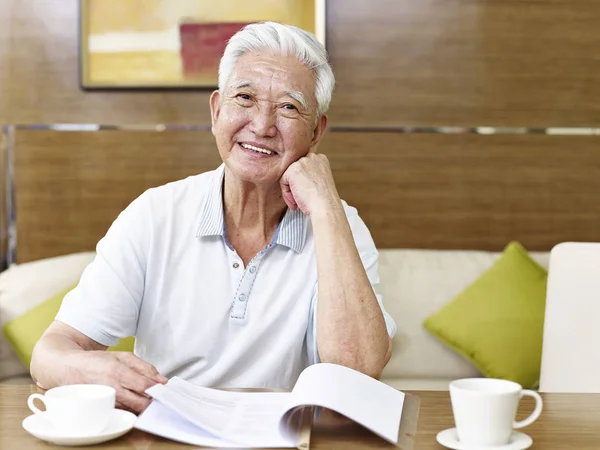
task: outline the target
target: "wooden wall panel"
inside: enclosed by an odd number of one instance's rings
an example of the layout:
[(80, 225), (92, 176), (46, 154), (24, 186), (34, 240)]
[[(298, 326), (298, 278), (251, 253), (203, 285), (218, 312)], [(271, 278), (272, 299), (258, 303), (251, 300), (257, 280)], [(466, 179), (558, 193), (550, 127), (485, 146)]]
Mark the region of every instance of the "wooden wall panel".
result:
[[(321, 148), (330, 158), (340, 195), (358, 209), (379, 248), (481, 249), (500, 250), (511, 240), (518, 240), (531, 250), (548, 250), (562, 241), (600, 241), (600, 136), (496, 135), (492, 136), (384, 133), (331, 133), (326, 134)], [(17, 260), (21, 262), (54, 255), (92, 249), (119, 212), (146, 188), (215, 168), (220, 162), (211, 133), (186, 131), (158, 132), (124, 131), (68, 132), (19, 130), (16, 134), (15, 167), (17, 237)]]
[[(504, 0), (429, 0), (328, 0), (328, 46), (338, 82), (331, 110), (331, 125), (367, 127), (408, 125), (545, 127), (552, 126), (599, 126), (600, 120), (600, 60), (597, 56), (600, 45), (600, 3), (595, 0), (544, 0), (526, 1)], [(77, 0), (3, 0), (0, 25), (8, 23), (11, 35), (9, 52), (0, 64), (10, 67), (7, 93), (10, 97), (8, 121), (12, 123), (53, 123), (57, 122), (134, 124), (147, 123), (207, 124), (209, 120), (208, 91), (116, 92), (81, 92), (78, 87), (77, 46)]]
[(148, 188), (216, 168), (221, 163), (211, 132), (152, 132), (130, 131), (68, 132), (17, 130), (14, 153), (17, 239), (17, 262), (24, 262), (46, 257), (86, 250), (93, 250), (97, 241), (103, 236), (114, 219), (130, 202)]
[(429, 125), (546, 127), (555, 126), (598, 126), (600, 122), (600, 25), (600, 2), (593, 0), (544, 0), (526, 1), (504, 0), (417, 1), (413, 0), (328, 0), (328, 43), (338, 83), (331, 111), (331, 123), (336, 125), (363, 126)]
[(5, 270), (8, 260), (8, 223), (7, 192), (7, 181), (6, 158), (7, 152), (6, 145), (7, 143), (6, 136), (1, 127), (0, 128), (0, 271)]
[[(600, 2), (593, 0), (473, 0), (420, 2), (411, 0), (328, 0), (328, 47), (338, 82), (330, 113), (330, 125), (364, 130), (370, 127), (425, 126), (600, 127), (600, 26)], [(499, 135), (495, 136), (356, 132), (327, 134), (322, 148), (330, 155), (342, 195), (359, 209), (380, 247), (467, 248), (499, 250), (511, 239), (519, 240), (532, 250), (547, 250), (563, 240), (600, 240), (598, 162), (600, 137)], [(209, 132), (129, 132), (67, 133), (19, 130), (17, 134), (17, 230), (30, 241), (20, 240), (20, 260), (87, 249), (101, 236), (117, 213), (146, 187), (213, 167), (219, 161)], [(77, 0), (3, 0), (0, 18), (0, 123), (209, 124), (208, 91), (83, 92), (78, 85)], [(93, 212), (79, 213), (93, 203)], [(67, 207), (67, 216), (55, 214)], [(69, 187), (86, 185), (78, 191)]]
[(3, 125), (7, 123), (8, 105), (8, 71), (9, 67), (7, 63), (8, 48), (10, 32), (10, 23), (8, 11), (9, 5), (2, 4), (0, 11), (0, 272), (5, 268), (8, 243), (7, 221), (6, 187), (7, 175), (5, 163), (6, 152), (5, 154), (6, 140), (3, 130)]
[(330, 158), (340, 195), (358, 210), (371, 231), (378, 248), (476, 249), (501, 250), (510, 240), (518, 240), (530, 250), (549, 250), (557, 243), (570, 240), (600, 241), (600, 136), (578, 137), (536, 135), (452, 135), (384, 133), (328, 133), (321, 148)]
[(0, 15), (0, 125), (6, 123), (7, 123), (8, 103), (8, 73), (9, 69), (8, 60), (8, 56), (10, 36), (10, 22), (9, 5), (6, 5), (6, 11), (3, 3)]

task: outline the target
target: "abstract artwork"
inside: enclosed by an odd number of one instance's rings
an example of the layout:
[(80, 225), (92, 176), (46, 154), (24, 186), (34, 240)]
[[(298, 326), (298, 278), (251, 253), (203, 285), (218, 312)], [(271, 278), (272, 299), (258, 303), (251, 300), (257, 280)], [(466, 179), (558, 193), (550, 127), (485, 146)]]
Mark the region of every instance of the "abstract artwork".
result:
[(224, 0), (218, 1), (196, 0), (80, 0), (80, 75), (82, 89), (116, 88), (171, 88), (194, 87), (213, 88), (217, 86), (218, 64), (228, 39), (246, 24), (268, 20), (297, 26), (315, 34), (321, 42), (325, 44), (325, 0)]

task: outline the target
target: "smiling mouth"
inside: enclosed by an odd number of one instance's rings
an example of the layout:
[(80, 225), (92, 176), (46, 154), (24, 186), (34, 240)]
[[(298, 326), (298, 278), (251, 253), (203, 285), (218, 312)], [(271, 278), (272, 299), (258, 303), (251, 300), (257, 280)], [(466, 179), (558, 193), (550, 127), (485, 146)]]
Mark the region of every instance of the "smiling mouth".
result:
[(271, 150), (259, 147), (244, 143), (239, 143), (239, 145), (245, 149), (253, 151), (259, 153), (269, 155), (276, 155), (277, 153)]

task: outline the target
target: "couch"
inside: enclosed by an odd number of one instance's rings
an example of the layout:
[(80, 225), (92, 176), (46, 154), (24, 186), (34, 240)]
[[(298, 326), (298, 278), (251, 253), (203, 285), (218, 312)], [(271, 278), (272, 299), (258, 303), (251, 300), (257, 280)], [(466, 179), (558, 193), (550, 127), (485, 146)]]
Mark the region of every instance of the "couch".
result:
[[(447, 303), (474, 281), (494, 263), (501, 253), (481, 251), (386, 249), (380, 251), (380, 283), (378, 290), (383, 296), (385, 308), (396, 320), (398, 331), (393, 341), (393, 355), (382, 376), (382, 381), (400, 390), (447, 390), (449, 382), (453, 379), (481, 375), (475, 367), (453, 351), (447, 348), (423, 328), (424, 319)], [(50, 297), (76, 283), (85, 267), (94, 257), (92, 251), (48, 259), (14, 266), (0, 274), (0, 326)], [(31, 383), (27, 370), (20, 362), (4, 338), (0, 335), (0, 383)], [(549, 253), (529, 253), (543, 268), (548, 268)]]
[[(383, 372), (382, 381), (400, 390), (447, 390), (450, 380), (481, 375), (477, 369), (462, 357), (442, 344), (424, 329), (423, 322), (429, 315), (440, 309), (484, 273), (500, 256), (501, 252), (450, 250), (411, 250), (394, 249), (380, 251), (380, 283), (379, 290), (383, 297), (386, 309), (395, 319), (398, 331), (393, 340), (393, 355)], [(539, 264), (547, 270), (549, 261), (549, 252), (530, 252), (528, 253)]]

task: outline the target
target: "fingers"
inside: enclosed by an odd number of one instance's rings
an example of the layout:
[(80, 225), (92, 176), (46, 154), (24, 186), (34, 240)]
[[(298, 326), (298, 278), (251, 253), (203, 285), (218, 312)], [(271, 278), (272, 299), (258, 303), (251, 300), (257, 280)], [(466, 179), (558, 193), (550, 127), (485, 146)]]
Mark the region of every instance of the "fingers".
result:
[(289, 208), (294, 212), (297, 208), (297, 204), (293, 195), (293, 194), (289, 188), (289, 186), (286, 186), (287, 190), (282, 189), (282, 193), (284, 201)]
[(136, 412), (129, 408), (119, 401), (116, 401), (115, 406), (116, 409), (119, 409), (134, 413), (136, 413)]
[(292, 190), (288, 182), (285, 174), (281, 179), (280, 184), (284, 201), (289, 208), (294, 212), (297, 208), (297, 204), (294, 197)]
[(118, 378), (120, 383), (120, 386), (138, 394), (147, 397), (145, 391), (158, 383), (155, 380), (147, 377), (124, 365), (123, 365), (118, 374)]
[(158, 383), (165, 384), (168, 380), (167, 378), (159, 374), (157, 369), (152, 365), (145, 361), (144, 361), (131, 353), (124, 352), (120, 352), (117, 357), (121, 362), (139, 374), (142, 375), (155, 382), (154, 384)]
[(165, 377), (161, 376), (155, 367), (130, 353), (124, 352), (86, 351), (79, 354), (72, 364), (75, 375), (71, 377), (79, 383), (104, 384), (115, 388), (117, 396), (115, 405), (119, 408), (138, 413), (144, 410), (152, 400), (145, 392), (149, 388), (159, 383), (164, 383), (168, 381)]
[(149, 388), (166, 379), (159, 374), (155, 367), (132, 354), (123, 353), (116, 356), (120, 363), (115, 369), (115, 375), (120, 385), (117, 389), (117, 407), (131, 411), (137, 414), (143, 411), (150, 404), (151, 398), (144, 392)]
[(151, 399), (145, 396), (143, 396), (124, 388), (118, 388), (117, 391), (117, 408), (128, 410), (137, 414), (141, 413), (150, 403)]

